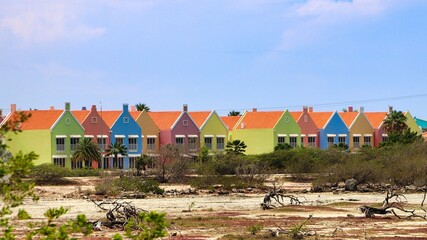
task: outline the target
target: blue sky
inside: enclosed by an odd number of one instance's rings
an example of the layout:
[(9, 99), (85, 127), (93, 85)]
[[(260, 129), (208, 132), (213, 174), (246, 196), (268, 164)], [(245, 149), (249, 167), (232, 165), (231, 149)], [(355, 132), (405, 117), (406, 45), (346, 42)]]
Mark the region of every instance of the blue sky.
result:
[(0, 107), (8, 113), (10, 103), (16, 103), (19, 109), (45, 109), (52, 105), (60, 109), (68, 100), (74, 110), (95, 104), (105, 109), (120, 109), (123, 103), (135, 104), (141, 102), (150, 106), (153, 111), (168, 110), (180, 110), (183, 103), (188, 104), (190, 110), (218, 110), (221, 115), (233, 110), (241, 111), (255, 107), (261, 110), (275, 110), (279, 109), (300, 110), (303, 105), (311, 105), (318, 111), (342, 109), (348, 106), (364, 107), (366, 111), (387, 111), (389, 104), (398, 110), (410, 110), (413, 115), (427, 119), (427, 66), (427, 1), (423, 0), (196, 0), (79, 1), (10, 1), (0, 0)]

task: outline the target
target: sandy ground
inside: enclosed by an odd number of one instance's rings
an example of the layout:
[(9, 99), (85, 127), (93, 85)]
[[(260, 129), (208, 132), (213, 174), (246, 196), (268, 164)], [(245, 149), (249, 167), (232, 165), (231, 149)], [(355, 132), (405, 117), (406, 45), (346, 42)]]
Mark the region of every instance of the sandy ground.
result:
[[(166, 212), (168, 219), (173, 223), (170, 232), (178, 232), (179, 239), (217, 239), (228, 234), (240, 235), (248, 233), (248, 227), (258, 224), (264, 226), (258, 238), (263, 239), (269, 230), (279, 228), (288, 229), (306, 219), (309, 215), (313, 216), (306, 226), (307, 232), (315, 233), (317, 239), (427, 239), (427, 221), (419, 218), (407, 220), (397, 218), (393, 215), (368, 219), (358, 210), (358, 206), (365, 205), (380, 204), (384, 199), (385, 194), (377, 193), (350, 193), (346, 192), (341, 194), (325, 193), (315, 193), (295, 194), (304, 204), (300, 206), (288, 206), (270, 210), (261, 210), (260, 205), (264, 197), (264, 193), (239, 193), (227, 195), (207, 194), (159, 197), (151, 196), (144, 199), (127, 199), (141, 209)], [(84, 213), (91, 220), (95, 220), (105, 218), (105, 212), (99, 210), (93, 203), (86, 199), (64, 198), (67, 194), (92, 189), (91, 181), (86, 182), (82, 181), (80, 187), (72, 186), (36, 186), (37, 190), (41, 196), (41, 200), (37, 202), (27, 201), (24, 207), (34, 219), (43, 219), (43, 214), (47, 209), (63, 206), (69, 208), (69, 212), (63, 217), (67, 219), (73, 218), (78, 214)], [(414, 209), (421, 204), (423, 198), (423, 194), (405, 194), (407, 200), (406, 207)], [(299, 190), (310, 188), (310, 184), (286, 182), (282, 187), (286, 189)], [(164, 189), (184, 189), (190, 186), (164, 185)], [(111, 236), (111, 231), (97, 232), (94, 236)], [(189, 221), (188, 225), (184, 224), (183, 219)], [(191, 212), (185, 212), (191, 206)]]

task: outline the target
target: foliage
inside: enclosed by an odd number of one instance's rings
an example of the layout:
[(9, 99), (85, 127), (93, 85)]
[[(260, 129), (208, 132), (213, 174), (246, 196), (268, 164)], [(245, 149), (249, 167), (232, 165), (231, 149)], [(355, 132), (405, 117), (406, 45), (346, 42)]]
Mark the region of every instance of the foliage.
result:
[(380, 143), (380, 147), (384, 147), (389, 146), (396, 144), (409, 144), (413, 143), (417, 141), (422, 141), (422, 136), (415, 132), (411, 132), (411, 131), (410, 127), (409, 129), (401, 131), (390, 132), (388, 135), (388, 139), (385, 141)]
[(67, 182), (65, 178), (66, 177), (71, 175), (71, 171), (70, 169), (59, 166), (50, 163), (46, 163), (33, 167), (31, 174), (29, 176), (38, 184), (58, 184), (65, 183)]
[(147, 104), (141, 103), (136, 104), (135, 106), (138, 112), (139, 111), (143, 111), (145, 110), (147, 112), (151, 111), (150, 110), (149, 106)]
[(31, 219), (31, 217), (28, 213), (28, 212), (23, 209), (19, 209), (17, 216), (19, 220), (22, 220)]
[(245, 151), (245, 150), (247, 146), (244, 142), (245, 141), (237, 140), (233, 140), (232, 142), (228, 141), (226, 145), (226, 149), (225, 150), (227, 154), (240, 155), (244, 155)]
[(209, 150), (206, 146), (202, 146), (200, 150), (198, 155), (198, 159), (199, 163), (204, 163), (208, 162), (211, 158), (211, 156), (209, 156)]
[(233, 110), (229, 112), (228, 115), (229, 116), (241, 116), (241, 113), (239, 111), (235, 111)]
[(113, 156), (115, 161), (119, 160), (118, 159), (118, 155), (127, 156), (127, 150), (128, 150), (126, 146), (119, 142), (115, 142), (114, 144), (110, 144), (108, 148), (104, 151), (106, 151), (106, 156)]
[(248, 227), (249, 232), (253, 235), (255, 235), (260, 231), (263, 229), (263, 225), (258, 223), (258, 224), (253, 225)]
[(94, 143), (91, 138), (82, 137), (76, 147), (72, 156), (72, 161), (79, 162), (89, 161), (90, 162), (99, 160), (102, 156), (97, 144)]
[(335, 148), (342, 151), (347, 151), (349, 150), (349, 146), (345, 143), (337, 143), (339, 144), (335, 144), (334, 143), (333, 148)]
[(290, 144), (286, 143), (282, 144), (283, 143), (279, 143), (278, 145), (274, 147), (274, 151), (284, 150), (288, 150), (293, 148), (292, 147)]
[(406, 123), (407, 118), (403, 113), (402, 111), (398, 111), (394, 110), (390, 112), (389, 112), (383, 122), (385, 130), (389, 133), (397, 132), (401, 132), (405, 130), (407, 130), (408, 127)]
[(159, 194), (163, 194), (164, 190), (159, 187), (159, 183), (156, 181), (133, 176), (127, 176), (129, 177), (117, 178), (112, 179), (110, 178), (106, 178), (102, 179), (100, 183), (95, 186), (95, 190), (97, 194), (108, 195), (117, 195), (123, 192), (147, 193)]
[(138, 176), (142, 175), (142, 172), (147, 170), (147, 166), (149, 166), (153, 165), (153, 158), (145, 154), (142, 154), (141, 156), (136, 159), (135, 166), (137, 173)]
[(165, 218), (165, 213), (157, 213), (152, 211), (148, 213), (144, 212), (140, 212), (138, 218), (134, 219), (131, 219), (125, 227), (125, 236), (131, 239), (148, 240), (163, 237), (167, 234), (166, 230), (167, 224)]
[(160, 147), (159, 156), (154, 158), (154, 172), (158, 181), (163, 183), (166, 182), (173, 181), (177, 182), (182, 181), (188, 169), (189, 164), (192, 160), (190, 156), (185, 155), (178, 146), (170, 144)]

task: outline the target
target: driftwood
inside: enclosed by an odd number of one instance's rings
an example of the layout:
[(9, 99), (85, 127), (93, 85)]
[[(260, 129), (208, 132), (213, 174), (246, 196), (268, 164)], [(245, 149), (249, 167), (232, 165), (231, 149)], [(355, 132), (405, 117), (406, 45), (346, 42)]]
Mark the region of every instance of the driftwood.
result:
[(109, 228), (118, 228), (123, 229), (124, 227), (131, 219), (137, 222), (140, 221), (138, 217), (140, 212), (148, 212), (145, 210), (140, 208), (136, 208), (132, 203), (128, 202), (120, 202), (116, 200), (114, 201), (106, 201), (98, 202), (91, 200), (96, 206), (102, 210), (107, 211), (106, 215), (107, 221), (98, 221), (94, 222), (94, 229), (100, 230), (102, 225)]
[(264, 196), (263, 202), (260, 204), (262, 209), (264, 210), (276, 208), (276, 206), (272, 204), (272, 200), (274, 200), (274, 201), (282, 206), (285, 206), (284, 201), (284, 199), (289, 199), (290, 203), (290, 205), (301, 205), (302, 203), (296, 196), (292, 195), (284, 194), (280, 192), (279, 192), (274, 189)]
[[(392, 214), (400, 219), (410, 219), (416, 217), (426, 219), (426, 211), (423, 206), (426, 196), (427, 191), (424, 192), (424, 196), (420, 208), (424, 213), (424, 215), (417, 214), (415, 209), (411, 210), (404, 209), (404, 204), (407, 200), (405, 196), (401, 194), (398, 194), (391, 190), (388, 190), (384, 201), (382, 207), (378, 208), (370, 206), (364, 205), (359, 207), (360, 211), (364, 214), (366, 218), (372, 218), (376, 215), (381, 215)], [(401, 216), (396, 213), (396, 210), (398, 210), (405, 213), (409, 213), (409, 215)]]

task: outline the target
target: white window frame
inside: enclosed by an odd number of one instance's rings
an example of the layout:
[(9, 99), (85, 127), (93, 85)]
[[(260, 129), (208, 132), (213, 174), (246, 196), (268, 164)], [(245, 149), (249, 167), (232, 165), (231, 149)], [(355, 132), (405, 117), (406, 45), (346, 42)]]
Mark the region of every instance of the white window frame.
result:
[[(66, 137), (61, 136), (57, 136), (56, 139), (56, 152), (65, 152), (65, 141)], [(58, 143), (58, 140), (61, 140), (62, 138), (62, 143)]]
[(225, 149), (225, 137), (221, 137), (217, 136), (216, 140), (217, 144), (217, 150), (220, 150), (221, 151)]
[(129, 136), (128, 139), (128, 151), (131, 152), (137, 152), (138, 150), (138, 137)]

